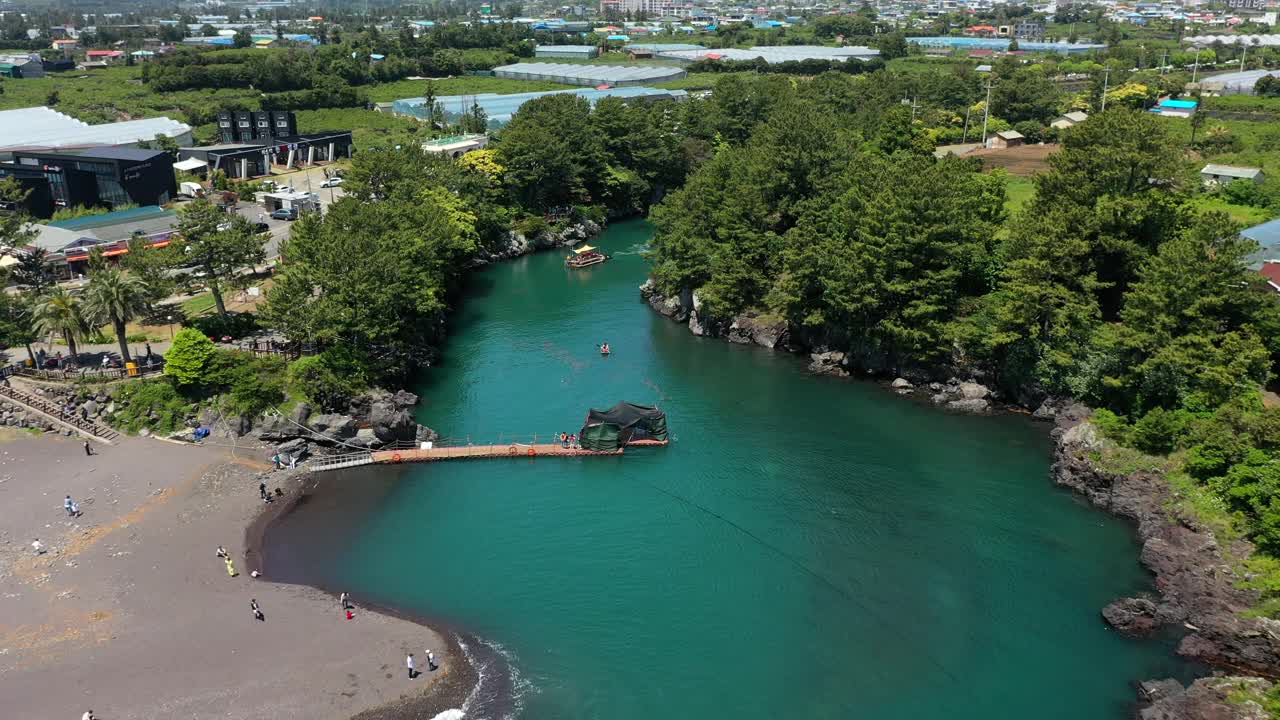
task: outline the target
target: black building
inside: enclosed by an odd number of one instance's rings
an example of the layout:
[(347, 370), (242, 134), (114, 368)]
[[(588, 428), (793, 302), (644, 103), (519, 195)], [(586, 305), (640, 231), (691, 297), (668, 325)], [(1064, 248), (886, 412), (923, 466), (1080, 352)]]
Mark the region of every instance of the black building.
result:
[(231, 178), (242, 179), (269, 175), (274, 167), (305, 167), (318, 163), (327, 163), (351, 156), (354, 148), (351, 131), (331, 131), (298, 135), (277, 135), (271, 138), (239, 141), (210, 146), (183, 148), (179, 150), (179, 160), (195, 159), (206, 161), (209, 171), (220, 170)]
[(0, 164), (0, 177), (14, 177), (25, 186), (36, 188), (42, 183), (47, 187), (47, 194), (42, 190), (33, 191), (27, 202), (30, 212), (37, 217), (48, 217), (51, 213), (48, 200), (54, 208), (84, 206), (104, 206), (114, 208), (129, 204), (145, 206), (166, 204), (177, 193), (171, 158), (165, 151), (118, 147), (102, 147), (75, 151), (13, 151), (13, 161)]
[(217, 116), (219, 131), (220, 143), (227, 144), (252, 143), (256, 141), (267, 141), (277, 138), (297, 135), (297, 127), (296, 118), (293, 112), (285, 111), (220, 111)]

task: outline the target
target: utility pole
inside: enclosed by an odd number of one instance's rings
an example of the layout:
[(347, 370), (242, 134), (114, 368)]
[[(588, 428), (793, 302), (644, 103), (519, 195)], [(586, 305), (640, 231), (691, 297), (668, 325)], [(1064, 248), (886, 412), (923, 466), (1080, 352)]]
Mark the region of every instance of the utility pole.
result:
[(1242, 42), (1242, 52), (1240, 60), (1240, 70), (1243, 71), (1245, 70), (1245, 60), (1247, 53), (1248, 45)]
[(966, 114), (964, 127), (962, 139), (962, 144), (967, 142), (967, 134), (970, 122), (971, 106), (966, 108)]
[(991, 79), (990, 81), (989, 79), (986, 87), (987, 91), (986, 100), (984, 110), (984, 117), (982, 133), (982, 142), (985, 148), (987, 134), (986, 136), (990, 111), (990, 105), (992, 85)]
[(1109, 85), (1109, 77), (1110, 69), (1109, 67), (1104, 70), (1104, 87), (1102, 92), (1101, 105), (1101, 112), (1105, 112), (1106, 106), (1106, 95)]
[(1195, 49), (1195, 55), (1193, 67), (1193, 75), (1191, 83), (1195, 85), (1198, 72), (1198, 62), (1200, 51), (1199, 49)]
[(1161, 75), (1167, 74), (1167, 61), (1168, 51), (1167, 49), (1162, 52), (1161, 65), (1160, 69), (1161, 71)]

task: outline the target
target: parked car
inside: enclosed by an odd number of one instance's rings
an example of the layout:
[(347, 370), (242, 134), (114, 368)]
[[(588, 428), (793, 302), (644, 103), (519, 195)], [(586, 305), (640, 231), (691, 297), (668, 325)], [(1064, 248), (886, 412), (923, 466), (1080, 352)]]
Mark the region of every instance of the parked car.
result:
[(270, 227), (267, 223), (261, 222), (255, 222), (254, 225), (254, 232), (258, 234), (264, 234), (270, 232)]
[(270, 216), (272, 219), (292, 221), (296, 219), (297, 215), (295, 211), (291, 209), (281, 208), (272, 212)]
[(343, 182), (343, 178), (335, 176), (336, 177), (331, 177), (325, 180), (321, 183), (321, 188), (328, 188), (341, 186)]

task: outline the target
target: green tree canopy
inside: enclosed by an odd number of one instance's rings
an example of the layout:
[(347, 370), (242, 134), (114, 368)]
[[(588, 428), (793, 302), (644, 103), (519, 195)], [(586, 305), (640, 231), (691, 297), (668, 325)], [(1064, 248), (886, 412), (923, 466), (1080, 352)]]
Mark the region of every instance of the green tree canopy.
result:
[(202, 383), (216, 349), (212, 341), (201, 332), (193, 328), (184, 328), (175, 335), (169, 351), (165, 355), (164, 373), (172, 378), (178, 386), (197, 386)]
[(96, 323), (110, 324), (115, 332), (122, 361), (128, 364), (132, 359), (128, 347), (126, 325), (147, 307), (147, 290), (140, 279), (117, 269), (109, 268), (92, 273), (84, 295), (84, 308), (87, 315)]
[(219, 315), (227, 315), (223, 294), (226, 290), (237, 287), (243, 283), (241, 270), (259, 265), (265, 258), (264, 239), (254, 231), (252, 224), (243, 216), (226, 213), (204, 198), (183, 206), (179, 212), (177, 238), (172, 253), (178, 263), (190, 269), (207, 284)]

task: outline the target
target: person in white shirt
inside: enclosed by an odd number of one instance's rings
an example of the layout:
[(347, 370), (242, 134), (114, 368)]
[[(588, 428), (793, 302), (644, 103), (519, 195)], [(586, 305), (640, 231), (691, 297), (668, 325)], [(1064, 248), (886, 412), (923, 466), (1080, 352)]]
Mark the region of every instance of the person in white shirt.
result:
[(407, 657), (406, 662), (409, 679), (413, 679), (416, 678), (417, 673), (416, 673), (414, 657), (411, 652)]
[(33, 549), (35, 554), (39, 555), (45, 553), (45, 549), (42, 543), (36, 538), (31, 545)]
[(87, 711), (82, 715), (82, 720), (98, 720), (91, 709)]
[(437, 666), (434, 659), (434, 654), (429, 648), (426, 652), (427, 659), (429, 670), (432, 671), (436, 670)]
[(64, 509), (67, 513), (69, 517), (74, 515), (73, 508), (73, 502), (71, 496), (67, 495), (64, 500)]

